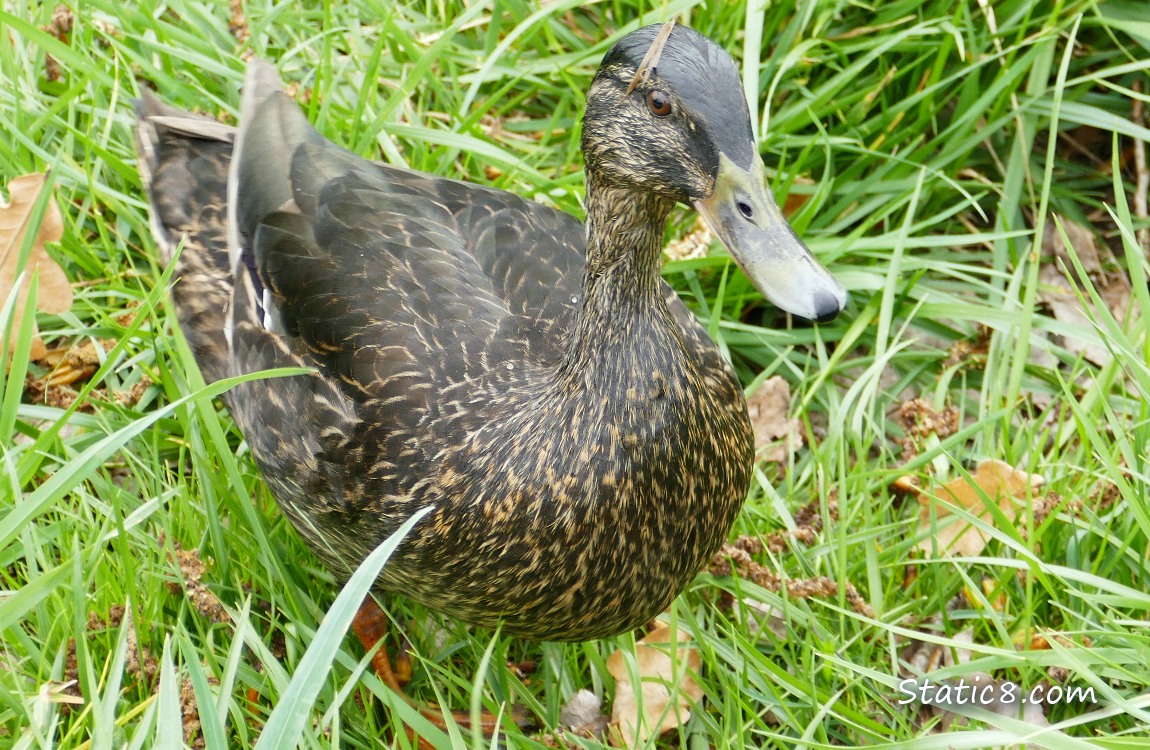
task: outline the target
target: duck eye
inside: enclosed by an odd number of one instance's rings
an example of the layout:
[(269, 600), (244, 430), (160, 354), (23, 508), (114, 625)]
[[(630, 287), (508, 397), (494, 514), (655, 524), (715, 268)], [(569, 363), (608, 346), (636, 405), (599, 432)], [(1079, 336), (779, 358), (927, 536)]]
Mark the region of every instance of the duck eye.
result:
[(670, 97), (665, 92), (658, 90), (654, 90), (648, 93), (646, 101), (649, 111), (654, 115), (658, 117), (665, 117), (671, 113), (672, 109)]

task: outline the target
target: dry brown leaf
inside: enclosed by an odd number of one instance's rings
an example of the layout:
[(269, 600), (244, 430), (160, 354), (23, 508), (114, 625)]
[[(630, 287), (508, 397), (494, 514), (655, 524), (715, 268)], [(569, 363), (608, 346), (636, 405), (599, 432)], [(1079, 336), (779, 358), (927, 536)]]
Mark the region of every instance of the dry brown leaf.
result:
[(983, 597), (979, 597), (969, 585), (963, 587), (963, 597), (970, 608), (976, 610), (984, 609), (983, 601), (987, 601), (993, 611), (1001, 613), (1005, 611), (1007, 602), (1005, 593), (994, 578), (985, 576), (981, 579), (979, 587)]
[(1068, 249), (1054, 221), (1048, 221), (1045, 226), (1042, 248), (1043, 257), (1061, 259), (1068, 268), (1073, 268), (1070, 249), (1078, 259), (1086, 273), (1092, 276), (1102, 273), (1102, 268), (1094, 234), (1090, 229), (1060, 215), (1058, 221), (1070, 242), (1071, 248)]
[[(1054, 318), (1063, 324), (1083, 331), (1083, 336), (1069, 335), (1059, 337), (1061, 345), (1101, 367), (1113, 359), (1110, 351), (1098, 340), (1090, 317), (1096, 317), (1093, 304), (1085, 293), (1086, 307), (1082, 305), (1074, 287), (1083, 287), (1087, 280), (1079, 278), (1071, 259), (1072, 250), (1114, 318), (1120, 322), (1124, 320), (1130, 308), (1131, 288), (1129, 281), (1123, 273), (1107, 274), (1102, 268), (1093, 234), (1089, 229), (1060, 217), (1063, 228), (1071, 243), (1071, 248), (1067, 248), (1054, 224), (1048, 222), (1043, 244), (1044, 262), (1039, 271), (1040, 290), (1039, 299), (1049, 307)], [(1068, 279), (1059, 264), (1059, 260), (1074, 280)]]
[[(930, 673), (940, 669), (953, 670), (954, 666), (968, 664), (973, 659), (973, 649), (956, 646), (952, 648), (912, 638), (900, 655), (900, 677), (915, 678), (913, 685), (905, 680), (899, 684), (900, 695), (917, 695), (922, 720), (938, 714), (939, 720), (930, 730), (931, 735), (950, 732), (956, 723), (970, 714), (969, 708), (976, 707), (997, 715), (1018, 719), (1036, 727), (1049, 726), (1041, 703), (1019, 700), (1025, 691), (1018, 683), (997, 679), (985, 672), (969, 672), (956, 679), (933, 680)], [(953, 636), (952, 641), (973, 645), (973, 629), (967, 628)], [(936, 614), (926, 622), (937, 626), (940, 619)]]
[(560, 710), (560, 724), (576, 734), (601, 739), (606, 733), (608, 722), (608, 718), (600, 713), (602, 705), (602, 699), (594, 693), (585, 689), (581, 689), (571, 696), (567, 704)]
[(1117, 272), (1105, 275), (1096, 285), (1097, 291), (1116, 321), (1123, 323), (1127, 318), (1131, 305), (1132, 288), (1126, 275), (1122, 272)]
[[(115, 341), (111, 339), (95, 340), (87, 338), (77, 343), (73, 343), (47, 350), (42, 358), (36, 358), (36, 361), (53, 368), (46, 378), (48, 386), (58, 386), (71, 385), (79, 381), (89, 379), (98, 369), (106, 353), (114, 347)], [(98, 346), (102, 351), (97, 351)]]
[(748, 400), (748, 409), (754, 433), (756, 455), (761, 461), (784, 462), (804, 444), (802, 426), (799, 420), (788, 418), (791, 404), (791, 395), (789, 385), (781, 376), (773, 376), (762, 383)]
[(765, 602), (749, 598), (734, 601), (733, 610), (736, 621), (740, 620), (742, 614), (746, 614), (746, 625), (748, 634), (755, 636), (764, 630), (768, 630), (781, 640), (786, 639), (789, 634), (785, 617), (781, 609)]
[(1053, 649), (1053, 644), (1058, 644), (1061, 648), (1072, 649), (1082, 646), (1090, 649), (1094, 642), (1087, 636), (1080, 636), (1081, 644), (1077, 643), (1067, 636), (1052, 630), (1046, 630), (1036, 633), (1026, 630), (1015, 634), (1013, 641), (1016, 648), (1020, 650), (1048, 650)]
[(1016, 470), (1006, 463), (995, 460), (985, 460), (979, 463), (973, 475), (960, 477), (930, 492), (918, 491), (917, 498), (920, 505), (920, 531), (934, 531), (933, 536), (929, 536), (918, 543), (917, 548), (929, 556), (936, 553), (942, 557), (975, 556), (983, 550), (988, 540), (980, 529), (960, 518), (947, 522), (946, 518), (952, 514), (948, 506), (958, 506), (988, 524), (994, 524), (994, 516), (985, 504), (979, 490), (994, 503), (1008, 519), (1013, 520), (1018, 513), (1018, 502), (1029, 502), (1033, 491), (1044, 484), (1045, 480), (1040, 476)]
[[(39, 277), (38, 310), (59, 315), (72, 306), (72, 288), (65, 274), (45, 250), (45, 243), (59, 241), (63, 235), (63, 223), (61, 214), (54, 200), (49, 199), (33, 243), (13, 314), (9, 353), (14, 347), (32, 274), (38, 269)], [(0, 304), (4, 304), (15, 284), (20, 251), (35, 203), (46, 182), (46, 174), (34, 173), (15, 178), (8, 185), (9, 201), (5, 202), (0, 197)], [(46, 349), (33, 323), (32, 358), (39, 359), (45, 355)]]
[(1070, 288), (1069, 283), (1058, 268), (1052, 265), (1043, 265), (1039, 273), (1039, 278), (1042, 288), (1039, 297), (1049, 307), (1054, 318), (1064, 324), (1083, 331), (1083, 336), (1068, 335), (1060, 337), (1062, 345), (1072, 352), (1083, 355), (1087, 360), (1102, 367), (1112, 359), (1112, 355), (1105, 345), (1093, 340), (1094, 327), (1074, 291)]
[(645, 744), (650, 737), (659, 735), (685, 723), (691, 717), (689, 706), (702, 700), (703, 692), (691, 675), (699, 670), (701, 661), (698, 653), (687, 645), (691, 637), (681, 629), (677, 633), (674, 661), (669, 648), (655, 645), (671, 643), (672, 633), (670, 626), (660, 624), (636, 644), (635, 657), (641, 692), (637, 695), (627, 663), (622, 652), (617, 650), (607, 659), (607, 668), (616, 681), (616, 692), (611, 715), (612, 734), (628, 748)]

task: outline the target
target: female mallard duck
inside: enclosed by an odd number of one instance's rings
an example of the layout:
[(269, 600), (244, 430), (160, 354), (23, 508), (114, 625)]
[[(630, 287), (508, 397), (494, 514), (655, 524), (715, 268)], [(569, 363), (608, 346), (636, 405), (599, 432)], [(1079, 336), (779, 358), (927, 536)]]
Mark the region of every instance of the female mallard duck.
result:
[(364, 160), (322, 139), (286, 94), (270, 66), (256, 62), (248, 74), (238, 131), (144, 99), (139, 127), (141, 161), (158, 238), (168, 253), (183, 241), (174, 293), (179, 319), (206, 376), (212, 379), (286, 366), (311, 366), (315, 373), (237, 386), (226, 399), (278, 504), (317, 554), (342, 579), (417, 509), (432, 506), (379, 575), (378, 588), (401, 593), (462, 620), (535, 639), (586, 641), (641, 626), (669, 605), (726, 538), (747, 490), (753, 455), (751, 430), (740, 383), (705, 331), (659, 276), (666, 217), (677, 201), (694, 205), (758, 288), (781, 308), (806, 319), (829, 320), (844, 306), (845, 292), (793, 234), (766, 188), (736, 65), (719, 46), (689, 28), (655, 25), (628, 34), (610, 50), (590, 87), (583, 129), (587, 223), (510, 193)]

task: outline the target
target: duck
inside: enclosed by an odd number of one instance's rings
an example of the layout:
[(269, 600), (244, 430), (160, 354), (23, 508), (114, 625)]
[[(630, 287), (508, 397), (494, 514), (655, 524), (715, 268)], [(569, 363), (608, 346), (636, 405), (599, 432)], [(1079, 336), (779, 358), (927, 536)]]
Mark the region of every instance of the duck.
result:
[(178, 322), (207, 381), (283, 367), (307, 368), (305, 374), (238, 384), (223, 398), (280, 510), (337, 580), (346, 580), (373, 550), (419, 510), (429, 508), (379, 574), (376, 590), (397, 593), (459, 620), (537, 641), (588, 641), (636, 629), (664, 611), (726, 540), (748, 491), (754, 457), (751, 425), (740, 381), (705, 329), (661, 277), (661, 254), (667, 220), (676, 203), (694, 207), (762, 295), (787, 313), (822, 323), (845, 308), (846, 291), (792, 231), (767, 187), (737, 64), (720, 45), (693, 29), (673, 23), (645, 26), (623, 36), (609, 49), (589, 86), (581, 138), (586, 180), (586, 221), (507, 191), (367, 160), (322, 137), (287, 93), (271, 63), (250, 62), (236, 127), (176, 109), (144, 90), (136, 127), (139, 166), (161, 259), (176, 265), (172, 293)]

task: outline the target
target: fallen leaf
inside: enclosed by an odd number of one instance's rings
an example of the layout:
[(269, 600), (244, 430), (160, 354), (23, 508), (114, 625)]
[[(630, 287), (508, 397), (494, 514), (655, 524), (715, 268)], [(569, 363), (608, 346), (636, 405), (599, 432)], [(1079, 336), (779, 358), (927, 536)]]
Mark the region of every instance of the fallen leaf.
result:
[(671, 643), (672, 628), (661, 623), (636, 644), (635, 657), (637, 675), (641, 683), (638, 695), (631, 679), (631, 673), (622, 651), (614, 651), (607, 660), (607, 669), (616, 681), (616, 692), (611, 717), (612, 732), (628, 748), (644, 745), (648, 739), (680, 726), (690, 719), (689, 706), (702, 700), (703, 692), (690, 674), (698, 671), (701, 661), (698, 653), (687, 645), (691, 637), (682, 630), (678, 631), (674, 660), (668, 648), (655, 645)]
[(992, 610), (999, 613), (1004, 612), (1007, 604), (1006, 595), (1000, 588), (996, 579), (985, 575), (980, 582), (982, 597), (979, 597), (969, 585), (963, 587), (963, 595), (969, 607), (975, 610), (984, 609), (983, 600), (989, 603)]
[[(24, 309), (25, 301), (33, 272), (38, 269), (39, 275), (38, 310), (59, 315), (72, 306), (72, 288), (65, 274), (45, 250), (45, 243), (59, 241), (63, 235), (63, 223), (61, 214), (54, 200), (49, 199), (32, 245), (24, 277), (13, 312), (9, 352), (14, 348)], [(0, 305), (8, 298), (15, 284), (20, 252), (36, 201), (46, 182), (46, 174), (34, 173), (15, 178), (8, 184), (9, 202), (0, 199)], [(32, 359), (40, 359), (45, 355), (46, 349), (33, 323)]]
[[(1020, 650), (1028, 649), (1033, 651), (1038, 650), (1049, 650), (1054, 648), (1052, 644), (1056, 644), (1062, 648), (1067, 649), (1079, 648), (1079, 644), (1067, 636), (1052, 630), (1045, 630), (1037, 633), (1027, 630), (1016, 633), (1013, 639), (1014, 646)], [(1092, 639), (1083, 635), (1081, 639), (1081, 646), (1089, 648), (1093, 645)]]
[[(1046, 221), (1042, 245), (1042, 253), (1045, 258), (1062, 260), (1067, 268), (1072, 268), (1071, 251), (1078, 259), (1086, 273), (1092, 276), (1102, 273), (1102, 267), (1094, 234), (1091, 230), (1059, 214), (1056, 221)], [(1062, 237), (1063, 231), (1070, 242), (1069, 249)], [(1061, 224), (1062, 232), (1058, 231), (1058, 224)]]
[[(971, 708), (977, 708), (1002, 716), (1020, 720), (1038, 728), (1050, 726), (1041, 703), (1020, 700), (1029, 691), (1017, 682), (997, 679), (983, 671), (963, 673), (960, 677), (933, 681), (929, 675), (940, 668), (954, 672), (954, 667), (969, 663), (973, 657), (973, 649), (957, 646), (953, 648), (915, 639), (900, 654), (900, 676), (914, 678), (913, 686), (906, 681), (899, 683), (900, 695), (916, 694), (924, 719), (936, 714), (941, 718), (930, 730), (930, 734), (943, 734), (951, 731), (956, 719), (972, 716)], [(952, 636), (953, 642), (973, 645), (973, 630), (968, 628)], [(926, 622), (937, 625), (941, 620), (935, 615)]]
[(608, 718), (600, 713), (602, 705), (602, 699), (594, 693), (584, 688), (574, 693), (560, 711), (559, 722), (573, 732), (584, 736), (600, 738), (605, 734), (608, 723)]
[(776, 462), (784, 462), (804, 444), (800, 420), (788, 418), (791, 404), (791, 395), (789, 385), (781, 376), (772, 376), (763, 382), (748, 400), (748, 409), (754, 434), (756, 456), (761, 460)]
[[(77, 344), (71, 344), (47, 350), (42, 358), (34, 358), (39, 362), (52, 368), (51, 372), (46, 376), (47, 384), (51, 386), (71, 385), (79, 381), (89, 379), (97, 370), (102, 360), (102, 355), (111, 350), (115, 344), (114, 340), (107, 339), (97, 342), (87, 337)], [(97, 352), (97, 346), (101, 348), (103, 352)]]
[(959, 507), (992, 526), (995, 518), (983, 500), (985, 494), (1010, 521), (1017, 516), (1020, 502), (1029, 502), (1031, 492), (1044, 484), (1045, 480), (1040, 476), (1016, 470), (1006, 463), (995, 460), (985, 460), (979, 463), (973, 475), (960, 477), (932, 491), (916, 490), (920, 506), (920, 532), (934, 532), (917, 544), (917, 548), (929, 556), (936, 554), (943, 557), (974, 556), (983, 551), (988, 539), (980, 529), (960, 518), (946, 520), (951, 514), (950, 505)]
[(745, 598), (734, 602), (733, 609), (735, 619), (740, 621), (745, 612), (747, 632), (752, 636), (757, 635), (764, 630), (768, 630), (781, 640), (789, 636), (785, 617), (780, 609), (768, 603), (749, 598)]
[[(1129, 281), (1122, 272), (1108, 274), (1102, 269), (1093, 232), (1069, 220), (1058, 217), (1071, 244), (1068, 249), (1053, 221), (1047, 224), (1043, 247), (1045, 261), (1039, 270), (1040, 291), (1039, 299), (1050, 308), (1053, 318), (1071, 328), (1081, 330), (1081, 335), (1070, 334), (1058, 336), (1055, 341), (1074, 353), (1081, 355), (1094, 364), (1102, 366), (1111, 361), (1113, 355), (1100, 340), (1091, 321), (1097, 318), (1097, 310), (1084, 292), (1085, 306), (1081, 302), (1075, 288), (1084, 289), (1087, 283), (1092, 283), (1113, 317), (1120, 322), (1125, 319), (1130, 306), (1131, 288)], [(1089, 278), (1084, 280), (1078, 276), (1070, 255), (1076, 256)]]
[(1076, 354), (1080, 354), (1093, 363), (1100, 366), (1104, 365), (1112, 359), (1112, 355), (1105, 345), (1099, 342), (1089, 316), (1060, 270), (1052, 265), (1044, 265), (1039, 271), (1039, 278), (1041, 285), (1040, 298), (1050, 309), (1054, 319), (1068, 326), (1083, 331), (1083, 335), (1071, 335), (1059, 336), (1055, 341)]

